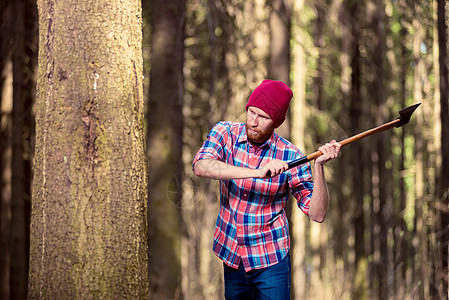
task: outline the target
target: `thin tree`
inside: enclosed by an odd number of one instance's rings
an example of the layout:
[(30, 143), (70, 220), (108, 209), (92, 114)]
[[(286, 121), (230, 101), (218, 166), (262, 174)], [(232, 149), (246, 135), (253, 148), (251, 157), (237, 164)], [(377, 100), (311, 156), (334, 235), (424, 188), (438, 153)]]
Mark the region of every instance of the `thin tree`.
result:
[(142, 299), (148, 297), (147, 230), (146, 206), (147, 202), (147, 176), (146, 172), (143, 115), (142, 26), (140, 1), (96, 1), (38, 0), (39, 24), (39, 45), (36, 110), (36, 145), (31, 226), (29, 288), (28, 295), (29, 299)]
[(1, 15), (1, 27), (2, 37), (0, 43), (0, 102), (2, 109), (1, 113), (0, 146), (0, 169), (2, 174), (0, 182), (0, 215), (1, 241), (0, 251), (2, 255), (0, 262), (0, 299), (25, 299), (27, 295), (29, 232), (30, 195), (32, 144), (34, 130), (32, 112), (32, 106), (34, 94), (34, 86), (33, 73), (36, 62), (37, 28), (37, 9), (35, 1), (23, 0), (18, 1), (2, 1), (0, 7)]
[[(439, 63), (439, 78), (440, 100), (441, 134), (441, 153), (442, 157), (441, 174), (439, 179), (440, 185), (440, 189), (438, 194), (441, 200), (441, 207), (446, 207), (446, 209), (441, 211), (441, 220), (440, 245), (442, 245), (442, 265), (443, 291), (449, 291), (449, 266), (448, 262), (449, 256), (449, 212), (446, 210), (449, 205), (449, 118), (449, 77), (448, 73), (447, 38), (447, 26), (446, 22), (447, 16), (446, 11), (447, 1), (443, 0), (437, 0), (437, 20)], [(445, 296), (446, 300), (449, 296), (449, 292), (445, 292)]]
[(33, 118), (31, 114), (34, 97), (34, 72), (37, 52), (34, 48), (37, 43), (37, 8), (34, 1), (24, 0), (14, 1), (14, 42), (12, 47), (13, 81), (12, 150), (12, 190), (11, 213), (11, 271), (10, 286), (12, 299), (27, 299), (27, 289), (29, 246), (29, 220), (31, 200), (31, 172), (32, 142), (34, 129)]
[[(378, 296), (383, 299), (387, 298), (390, 292), (388, 277), (384, 274), (390, 274), (390, 258), (387, 240), (389, 221), (391, 217), (391, 191), (390, 187), (391, 175), (389, 171), (386, 167), (386, 163), (390, 158), (389, 134), (384, 134), (375, 136), (375, 146), (372, 155), (373, 172), (372, 176), (373, 188), (373, 233), (374, 271)], [(386, 117), (386, 98), (387, 94), (385, 82), (387, 78), (387, 71), (385, 67), (386, 45), (386, 32), (385, 28), (386, 20), (384, 3), (381, 1), (375, 1), (376, 7), (373, 11), (371, 25), (373, 36), (371, 54), (373, 65), (373, 79), (370, 85), (370, 96), (374, 99), (375, 123), (381, 124)]]
[(10, 218), (11, 210), (11, 184), (12, 186), (11, 177), (12, 135), (12, 63), (11, 52), (12, 30), (13, 1), (0, 1), (0, 28), (2, 35), (0, 39), (0, 237), (0, 251), (3, 255), (0, 255), (0, 299), (10, 299), (10, 230), (11, 222)]
[[(363, 159), (363, 150), (362, 143), (357, 143), (347, 150), (351, 151), (351, 168), (352, 194), (354, 210), (352, 214), (352, 222), (354, 233), (354, 243), (355, 253), (353, 285), (353, 297), (356, 299), (366, 299), (367, 278), (366, 269), (367, 259), (365, 251), (365, 218), (363, 206), (364, 186), (364, 176), (365, 165)], [(349, 115), (351, 131), (360, 132), (362, 129), (362, 114), (361, 77), (360, 31), (360, 11), (364, 6), (362, 1), (351, 1), (346, 3), (346, 7), (349, 17), (350, 29), (349, 42), (351, 46), (350, 61), (351, 72), (350, 89), (350, 102)]]
[[(291, 49), (290, 45), (291, 33), (291, 20), (292, 2), (288, 0), (275, 0), (271, 2), (271, 8), (269, 20), (270, 28), (269, 60), (268, 71), (268, 78), (282, 81), (288, 85), (290, 85), (291, 56), (290, 53)], [(287, 119), (282, 126), (277, 129), (277, 133), (286, 138), (290, 138), (290, 117), (287, 115)]]
[(151, 28), (151, 64), (149, 98), (148, 123), (148, 152), (150, 169), (149, 176), (149, 238), (150, 244), (149, 261), (151, 298), (158, 299), (181, 299), (181, 243), (182, 233), (181, 229), (182, 183), (184, 179), (182, 155), (183, 141), (183, 84), (185, 1), (179, 0), (154, 0), (149, 7)]

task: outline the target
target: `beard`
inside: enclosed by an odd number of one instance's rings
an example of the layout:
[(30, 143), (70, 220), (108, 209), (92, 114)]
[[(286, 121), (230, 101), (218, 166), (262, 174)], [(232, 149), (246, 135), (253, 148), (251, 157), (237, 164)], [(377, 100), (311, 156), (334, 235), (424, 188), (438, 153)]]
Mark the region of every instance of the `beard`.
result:
[(265, 130), (261, 130), (250, 126), (246, 123), (245, 125), (246, 129), (246, 132), (248, 139), (252, 144), (259, 145), (259, 146), (269, 139), (269, 138), (272, 134), (274, 130), (274, 126), (271, 126)]

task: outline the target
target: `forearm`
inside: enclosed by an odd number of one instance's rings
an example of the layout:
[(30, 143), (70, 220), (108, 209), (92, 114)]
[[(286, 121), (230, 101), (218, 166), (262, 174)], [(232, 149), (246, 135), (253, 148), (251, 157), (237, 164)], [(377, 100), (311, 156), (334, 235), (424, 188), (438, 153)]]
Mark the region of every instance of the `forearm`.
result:
[(328, 209), (329, 201), (329, 194), (326, 181), (325, 182), (324, 165), (319, 163), (315, 161), (314, 166), (314, 188), (310, 202), (309, 207), (309, 212), (308, 214), (310, 219), (320, 223), (324, 221)]
[(261, 176), (261, 171), (258, 169), (254, 169), (234, 166), (218, 160), (212, 159), (201, 159), (195, 163), (194, 168), (194, 173), (196, 176), (203, 177), (220, 180), (240, 179), (245, 178), (256, 178)]

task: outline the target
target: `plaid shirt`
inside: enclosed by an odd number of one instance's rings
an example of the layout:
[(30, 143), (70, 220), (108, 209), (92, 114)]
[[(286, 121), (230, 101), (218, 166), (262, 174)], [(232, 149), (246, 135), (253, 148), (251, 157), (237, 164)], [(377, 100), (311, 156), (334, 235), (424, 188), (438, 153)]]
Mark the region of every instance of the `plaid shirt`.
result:
[[(313, 187), (311, 175), (310, 164), (305, 164), (289, 170), (276, 177), (269, 179), (252, 178), (231, 180), (220, 180), (220, 208), (215, 228), (213, 248), (215, 254), (229, 266), (237, 269), (241, 260), (246, 271), (266, 267), (277, 263), (284, 258), (290, 248), (290, 241), (288, 223), (284, 208), (289, 198), (289, 192), (297, 199), (298, 206), (307, 216)], [(219, 122), (214, 127), (193, 160), (193, 166), (200, 159), (216, 159), (236, 166), (252, 168), (260, 168), (273, 159), (288, 161), (303, 156), (300, 150), (288, 141), (275, 133), (260, 147), (255, 147), (248, 141), (244, 124), (228, 122)]]

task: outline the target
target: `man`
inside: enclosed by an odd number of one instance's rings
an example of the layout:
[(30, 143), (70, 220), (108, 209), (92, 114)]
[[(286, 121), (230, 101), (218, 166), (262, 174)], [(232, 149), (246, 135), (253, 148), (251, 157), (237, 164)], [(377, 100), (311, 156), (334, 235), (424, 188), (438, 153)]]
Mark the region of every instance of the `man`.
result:
[(289, 229), (284, 208), (291, 193), (297, 200), (299, 208), (314, 221), (323, 223), (328, 208), (329, 198), (323, 165), (328, 161), (337, 157), (340, 152), (341, 145), (334, 141), (318, 148), (323, 154), (314, 160), (314, 180), (312, 180), (310, 163), (287, 170), (287, 161), (303, 156), (300, 150), (291, 143), (273, 131), (284, 122), (293, 93), (287, 85), (280, 81), (264, 80), (252, 93), (246, 106), (247, 114), (246, 123), (220, 122), (216, 124), (197, 153), (192, 164), (194, 172), (197, 176), (220, 180), (220, 208), (215, 230), (213, 248), (216, 255), (223, 261), (226, 299), (290, 299), (291, 268), (289, 251), (290, 247)]

